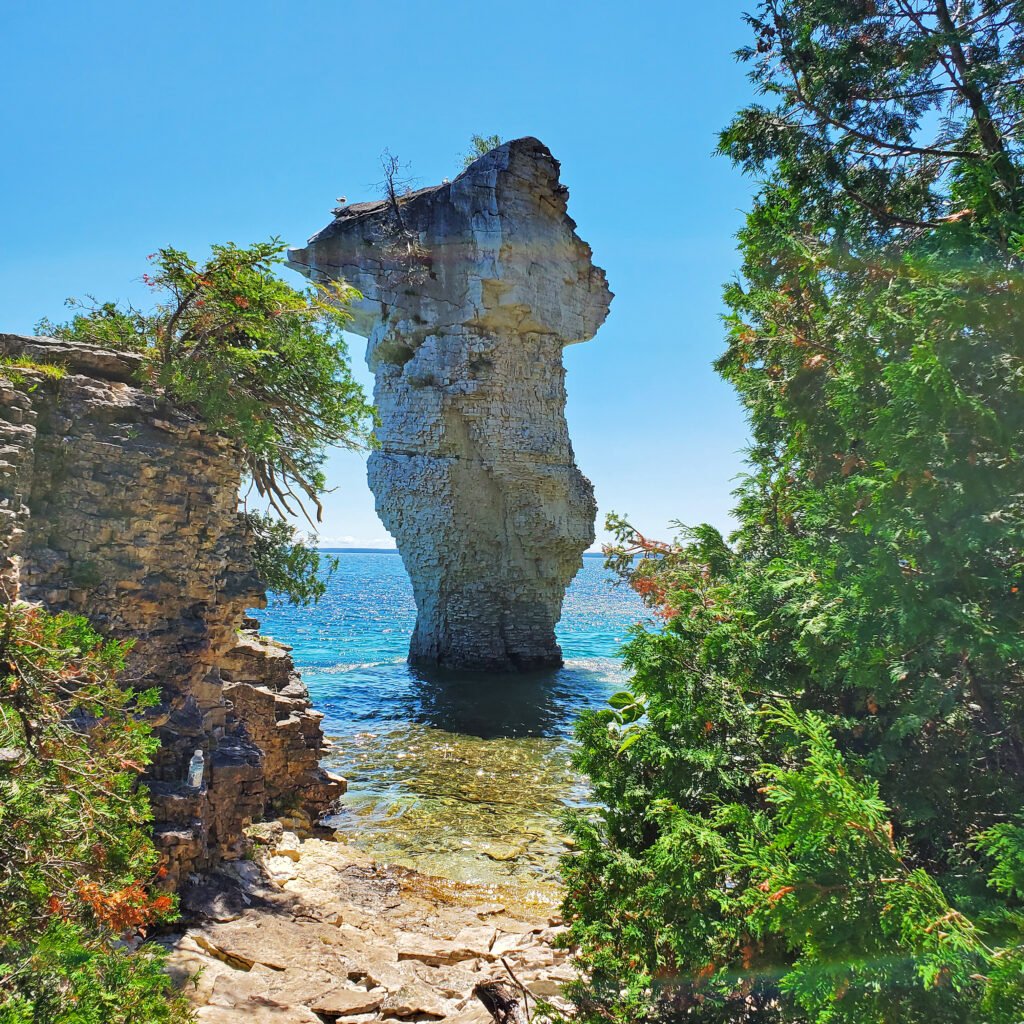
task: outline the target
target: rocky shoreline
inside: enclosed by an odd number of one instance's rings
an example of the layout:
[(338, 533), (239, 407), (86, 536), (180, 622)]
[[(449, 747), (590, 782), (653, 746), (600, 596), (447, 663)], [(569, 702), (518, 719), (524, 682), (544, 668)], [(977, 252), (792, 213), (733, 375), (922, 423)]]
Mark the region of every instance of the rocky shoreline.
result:
[[(198, 1022), (240, 1022), (491, 1021), (473, 989), (488, 978), (517, 978), (536, 998), (553, 999), (572, 975), (565, 953), (552, 947), (560, 926), (554, 909), (405, 869), (380, 865), (338, 842), (314, 836), (312, 825), (344, 790), (345, 781), (320, 767), (325, 745), (321, 721), (284, 645), (262, 638), (246, 609), (265, 606), (263, 589), (252, 571), (238, 504), (240, 468), (227, 443), (137, 384), (138, 356), (49, 339), (0, 334), (0, 357), (18, 361), (24, 387), (0, 386), (0, 595), (87, 616), (104, 634), (133, 641), (124, 679), (140, 689), (155, 687), (160, 697), (149, 718), (160, 745), (143, 780), (150, 790), (163, 885), (180, 891), (185, 930), (161, 939), (171, 951), (170, 969), (196, 1008)], [(62, 366), (60, 375), (42, 372), (45, 364)], [(270, 814), (285, 817), (251, 826)]]
[(452, 1024), (489, 1024), (493, 1019), (473, 993), (480, 983), (494, 978), (526, 989), (531, 999), (560, 1004), (561, 987), (575, 976), (566, 952), (553, 945), (564, 928), (553, 906), (517, 904), (493, 889), (466, 885), (375, 862), (340, 842), (312, 837), (303, 839), (285, 827), (298, 824), (294, 818), (253, 826), (249, 831), (255, 848), (251, 859), (224, 863), (215, 874), (194, 877), (181, 892), (184, 917), (192, 922), (187, 930), (162, 938), (170, 950), (169, 971), (195, 1008), (198, 1024), (366, 1024), (378, 1021), (446, 1021)]
[[(17, 360), (20, 383), (0, 382), (0, 599), (40, 603), (47, 611), (83, 614), (106, 636), (132, 641), (123, 680), (140, 690), (157, 689), (160, 702), (148, 715), (160, 745), (146, 773), (165, 886), (175, 889), (188, 875), (244, 855), (243, 828), (290, 805), (319, 817), (344, 790), (343, 781), (319, 767), (324, 745), (321, 720), (285, 648), (259, 636), (247, 610), (266, 605), (264, 588), (252, 569), (249, 541), (237, 507), (242, 468), (229, 442), (140, 385), (141, 356), (56, 339), (0, 333), (0, 359)], [(201, 753), (201, 785), (188, 784), (189, 766), (197, 751)], [(61, 367), (59, 374), (45, 374), (39, 366)]]

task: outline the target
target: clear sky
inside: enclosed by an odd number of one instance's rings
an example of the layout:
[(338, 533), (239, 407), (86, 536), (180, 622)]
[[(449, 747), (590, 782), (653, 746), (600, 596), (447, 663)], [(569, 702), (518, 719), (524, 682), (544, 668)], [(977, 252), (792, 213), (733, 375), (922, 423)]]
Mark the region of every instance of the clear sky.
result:
[[(0, 165), (0, 331), (28, 332), (42, 315), (59, 318), (66, 295), (144, 300), (145, 254), (167, 243), (199, 254), (213, 241), (249, 242), (276, 234), (296, 245), (327, 223), (336, 197), (372, 198), (384, 147), (410, 162), (421, 186), (456, 175), (471, 133), (539, 137), (562, 163), (562, 179), (570, 190), (569, 210), (616, 294), (608, 320), (593, 341), (566, 349), (569, 424), (579, 465), (594, 482), (601, 512), (627, 512), (639, 528), (659, 536), (673, 519), (726, 525), (747, 430), (735, 398), (709, 367), (723, 344), (721, 286), (738, 268), (734, 237), (753, 186), (713, 153), (717, 132), (750, 96), (750, 85), (731, 54), (747, 41), (740, 14), (755, 1), (649, 0), (645, 3), (435, 0), (390, 2), (215, 0), (7, 3), (0, 5), (0, 126), (5, 156)], [(374, 511), (360, 456), (333, 455), (323, 543), (347, 546), (391, 545)], [(361, 339), (351, 339), (358, 377), (370, 387)]]

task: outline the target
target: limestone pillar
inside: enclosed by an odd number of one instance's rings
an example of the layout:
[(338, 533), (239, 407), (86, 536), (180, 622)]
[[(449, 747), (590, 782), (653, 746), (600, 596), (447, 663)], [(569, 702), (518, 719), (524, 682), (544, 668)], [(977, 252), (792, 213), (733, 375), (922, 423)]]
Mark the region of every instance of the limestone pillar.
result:
[(562, 664), (554, 633), (566, 589), (594, 538), (595, 505), (592, 486), (576, 466), (564, 413), (566, 397), (562, 347), (591, 339), (606, 317), (612, 294), (566, 211), (567, 189), (559, 183), (559, 164), (538, 140), (527, 138), (500, 145), (452, 181), (400, 197), (338, 208), (334, 221), (290, 255), (290, 265), (315, 281), (344, 280), (362, 292), (352, 329), (368, 339), (367, 361), (375, 376), (375, 400), (381, 416), (380, 447), (370, 456), (368, 474), (379, 515), (395, 539), (413, 585), (419, 615), (409, 658), (420, 665), (497, 670), (532, 669)]

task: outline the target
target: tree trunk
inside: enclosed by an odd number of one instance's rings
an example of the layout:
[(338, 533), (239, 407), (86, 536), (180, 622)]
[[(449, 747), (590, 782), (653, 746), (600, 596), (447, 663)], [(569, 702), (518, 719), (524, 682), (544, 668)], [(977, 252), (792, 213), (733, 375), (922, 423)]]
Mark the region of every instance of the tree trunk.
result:
[(529, 1024), (526, 1008), (522, 1004), (522, 997), (519, 991), (501, 980), (490, 980), (477, 984), (472, 992), (481, 1002), (497, 1024)]

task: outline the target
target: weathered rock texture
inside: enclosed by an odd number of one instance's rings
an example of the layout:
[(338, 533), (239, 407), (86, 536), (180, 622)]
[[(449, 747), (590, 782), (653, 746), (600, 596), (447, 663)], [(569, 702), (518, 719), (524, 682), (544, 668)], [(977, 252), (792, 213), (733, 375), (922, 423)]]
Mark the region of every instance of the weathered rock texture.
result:
[[(285, 650), (243, 629), (246, 608), (266, 603), (259, 581), (249, 571), (238, 512), (239, 469), (224, 440), (204, 432), (197, 423), (165, 407), (135, 384), (136, 357), (47, 340), (0, 334), (0, 354), (66, 365), (66, 378), (52, 382), (33, 369), (0, 372), (0, 600), (18, 598), (86, 615), (105, 634), (135, 640), (126, 677), (138, 687), (159, 687), (163, 700), (153, 719), (162, 745), (150, 772), (157, 842), (166, 856), (170, 885), (187, 872), (243, 853), (243, 828), (276, 803), (298, 803), (317, 816), (343, 791), (343, 784), (320, 769), (321, 715), (314, 710)], [(187, 764), (196, 748), (204, 750), (206, 766), (202, 790), (185, 786)]]
[(554, 635), (566, 587), (581, 565), (582, 552), (593, 542), (596, 508), (590, 483), (576, 468), (565, 419), (563, 346), (591, 338), (606, 316), (612, 294), (566, 211), (567, 189), (559, 183), (559, 164), (537, 139), (526, 138), (502, 145), (479, 159), (455, 180), (398, 198), (339, 208), (334, 222), (290, 255), (290, 265), (316, 281), (345, 280), (363, 294), (352, 329), (368, 338), (367, 360), (376, 377), (375, 400), (381, 416), (380, 448), (369, 457), (369, 480), (382, 521), (395, 538), (413, 585), (419, 615), (409, 657), (419, 663), (459, 668), (528, 669), (562, 663)]
[(564, 1009), (561, 988), (576, 976), (567, 952), (553, 945), (565, 927), (542, 905), (516, 905), (488, 887), (467, 886), (396, 867), (379, 866), (340, 844), (313, 839), (301, 843), (296, 836), (259, 826), (266, 839), (253, 860), (236, 863), (183, 893), (183, 910), (197, 922), (184, 934), (164, 939), (170, 949), (170, 972), (193, 1004), (199, 1024), (321, 1024), (367, 1024), (384, 1021), (443, 1021), (453, 1024), (494, 1024), (474, 992), (480, 983), (496, 978), (510, 983), (509, 969), (530, 994), (531, 1010), (540, 998)]

